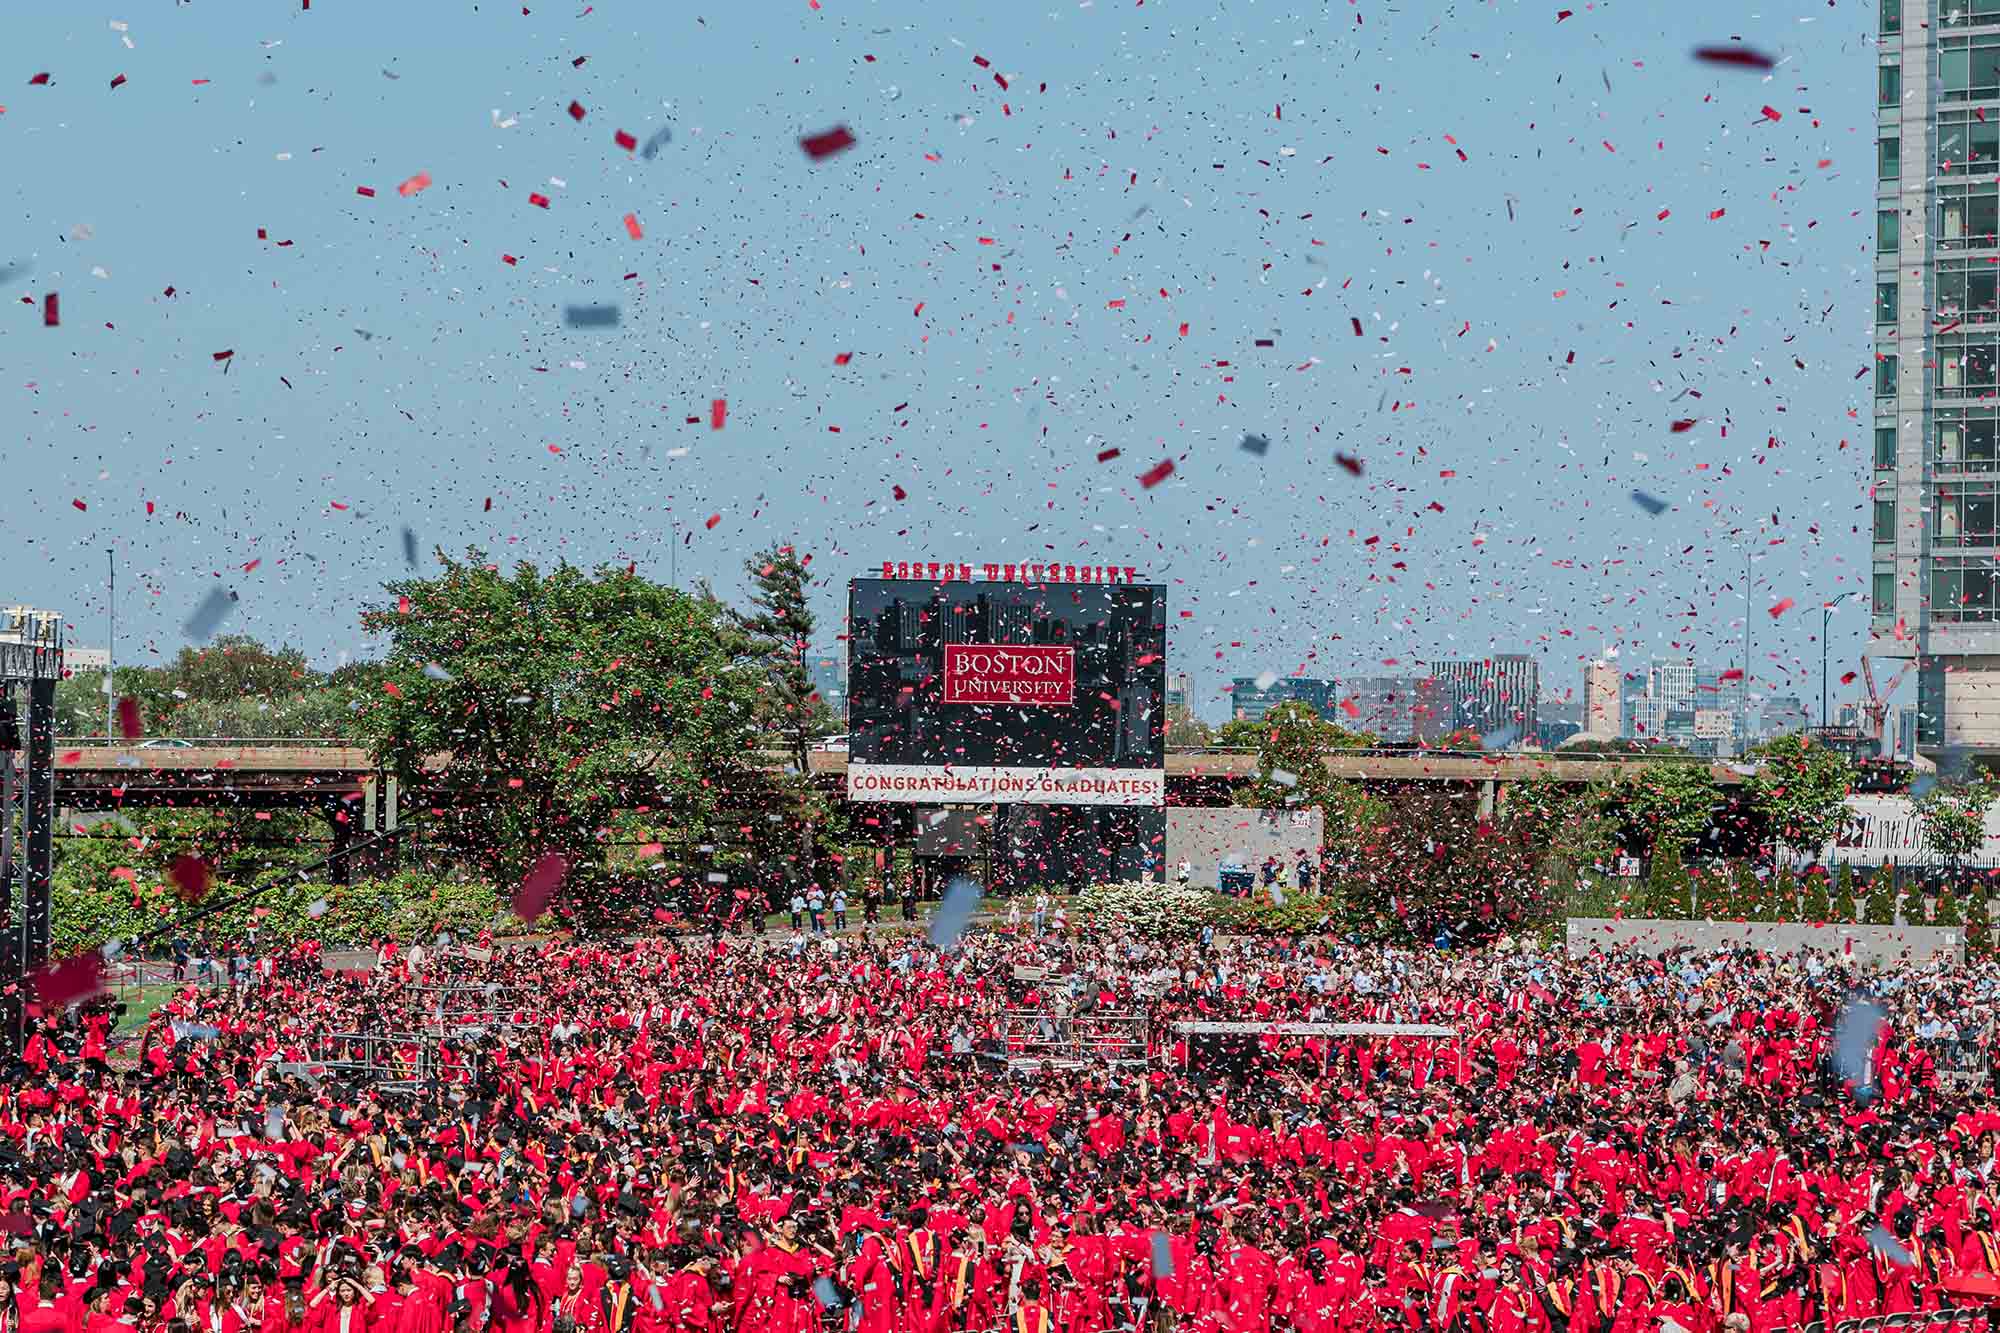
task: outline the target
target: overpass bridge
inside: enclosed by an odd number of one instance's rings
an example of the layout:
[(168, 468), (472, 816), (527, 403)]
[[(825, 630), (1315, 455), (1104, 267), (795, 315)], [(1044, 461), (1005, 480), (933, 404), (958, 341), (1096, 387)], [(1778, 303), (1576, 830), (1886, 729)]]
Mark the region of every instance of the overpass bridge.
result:
[[(71, 738), (56, 741), (56, 804), (77, 811), (153, 805), (227, 805), (252, 809), (359, 806), (372, 787), (387, 793), (390, 784), (366, 750), (339, 741), (158, 739), (137, 745)], [(1621, 755), (1423, 750), (1355, 749), (1330, 754), (1325, 765), (1335, 777), (1363, 783), (1414, 783), (1502, 784), (1540, 778), (1575, 784), (1620, 778), (1658, 760)], [(1171, 750), (1165, 759), (1170, 805), (1212, 805), (1257, 772), (1257, 755), (1249, 750)], [(844, 783), (848, 757), (843, 751), (821, 750), (810, 753), (811, 775), (832, 787)], [(1741, 777), (1728, 766), (1689, 758), (1672, 762), (1705, 763), (1719, 785), (1735, 785)]]
[[(399, 779), (378, 769), (368, 750), (339, 741), (157, 738), (136, 744), (70, 737), (56, 741), (54, 771), (56, 808), (79, 813), (150, 807), (227, 807), (238, 810), (297, 810), (317, 814), (329, 824), (333, 879), (349, 883), (359, 855), (346, 855), (357, 839), (398, 830), (401, 806), (409, 799), (428, 805), (466, 799), (473, 793), (426, 788), (399, 792)], [(1574, 784), (1618, 778), (1656, 761), (1631, 756), (1537, 752), (1470, 752), (1363, 749), (1339, 751), (1325, 760), (1330, 774), (1367, 785), (1454, 784), (1477, 796), (1482, 814), (1490, 813), (1508, 783), (1543, 778)], [(1166, 760), (1168, 804), (1175, 807), (1228, 806), (1235, 787), (1256, 775), (1259, 757), (1249, 750), (1170, 750)], [(810, 753), (810, 774), (832, 795), (844, 790), (848, 756), (843, 751), (821, 750)], [(1669, 762), (1704, 763), (1719, 785), (1733, 785), (1742, 779), (1731, 769), (1702, 760), (1676, 759)], [(783, 756), (770, 755), (774, 768)]]

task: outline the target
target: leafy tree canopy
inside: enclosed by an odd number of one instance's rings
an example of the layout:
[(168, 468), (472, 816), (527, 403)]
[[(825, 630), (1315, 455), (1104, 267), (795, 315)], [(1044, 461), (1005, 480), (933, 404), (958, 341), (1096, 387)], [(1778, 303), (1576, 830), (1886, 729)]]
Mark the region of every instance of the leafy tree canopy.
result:
[(1853, 765), (1844, 755), (1799, 733), (1775, 739), (1752, 751), (1758, 766), (1745, 783), (1753, 810), (1764, 820), (1769, 837), (1795, 848), (1817, 849), (1836, 838), (1847, 816), (1845, 801), (1853, 782)]
[[(442, 574), (388, 584), (386, 600), (363, 612), (364, 629), (389, 638), (381, 694), (356, 714), (355, 725), (385, 767), (411, 781), (423, 770), (433, 790), (465, 789), (477, 797), (435, 807), (429, 822), (504, 888), (552, 852), (566, 858), (573, 887), (599, 877), (614, 818), (633, 809), (712, 833), (706, 847), (735, 841), (766, 781), (751, 762), (760, 738), (761, 671), (739, 660), (743, 641), (722, 604), (605, 565), (590, 573), (564, 563), (546, 573), (524, 561), (505, 571), (474, 549), (461, 561), (439, 553)], [(707, 861), (694, 858), (663, 876), (670, 883), (703, 874)]]

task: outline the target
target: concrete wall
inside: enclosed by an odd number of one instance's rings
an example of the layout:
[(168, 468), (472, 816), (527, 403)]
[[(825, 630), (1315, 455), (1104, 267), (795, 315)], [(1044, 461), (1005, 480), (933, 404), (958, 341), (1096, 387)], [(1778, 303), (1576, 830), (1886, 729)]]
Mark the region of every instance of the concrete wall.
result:
[(1319, 810), (1296, 811), (1237, 808), (1167, 807), (1166, 880), (1172, 883), (1183, 858), (1191, 864), (1191, 885), (1210, 889), (1217, 885), (1217, 865), (1230, 859), (1253, 869), (1261, 866), (1268, 855), (1284, 859), (1289, 875), (1295, 871), (1299, 852), (1315, 857), (1323, 840), (1323, 819)]
[(1869, 961), (1926, 960), (1941, 952), (1954, 959), (1963, 959), (1963, 931), (1955, 927), (1915, 926), (1875, 926), (1832, 923), (1816, 928), (1808, 923), (1751, 923), (1572, 917), (1567, 924), (1567, 947), (1571, 958), (1585, 956), (1595, 948), (1636, 948), (1655, 956), (1669, 948), (1692, 946), (1698, 949), (1749, 948), (1784, 953), (1815, 949)]

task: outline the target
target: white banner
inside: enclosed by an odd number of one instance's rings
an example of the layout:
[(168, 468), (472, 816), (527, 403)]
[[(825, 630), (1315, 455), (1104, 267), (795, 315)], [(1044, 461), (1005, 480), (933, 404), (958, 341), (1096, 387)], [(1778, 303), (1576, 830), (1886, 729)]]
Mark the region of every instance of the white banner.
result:
[(853, 762), (847, 765), (847, 795), (851, 800), (941, 803), (963, 802), (1074, 805), (1165, 806), (1164, 769), (989, 767), (934, 765), (882, 765)]

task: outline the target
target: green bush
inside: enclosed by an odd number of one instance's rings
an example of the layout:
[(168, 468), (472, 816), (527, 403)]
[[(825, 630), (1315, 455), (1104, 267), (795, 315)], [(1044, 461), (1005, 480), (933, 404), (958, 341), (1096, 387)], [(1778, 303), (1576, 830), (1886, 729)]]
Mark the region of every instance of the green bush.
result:
[(1857, 917), (1855, 876), (1851, 864), (1842, 863), (1839, 867), (1829, 905), (1829, 919), (1847, 923), (1853, 923)]
[(1963, 917), (1957, 896), (1950, 884), (1946, 884), (1942, 888), (1936, 900), (1934, 912), (1930, 924), (1941, 926), (1958, 926), (1963, 924)]
[(1873, 925), (1894, 925), (1896, 892), (1893, 886), (1894, 876), (1885, 868), (1870, 878), (1864, 910), (1865, 923)]
[[(185, 930), (224, 944), (240, 940), (254, 924), (262, 944), (282, 944), (311, 937), (333, 947), (360, 945), (386, 937), (425, 941), (442, 929), (459, 936), (491, 927), (500, 934), (528, 928), (509, 913), (491, 884), (458, 882), (412, 872), (386, 880), (346, 886), (280, 881), (249, 902), (190, 923)], [(205, 903), (184, 904), (171, 887), (106, 873), (59, 875), (52, 890), (52, 951), (61, 958), (97, 948), (114, 939), (124, 940), (192, 918)], [(239, 887), (217, 883), (204, 898), (209, 903), (238, 894)]]
[[(1682, 864), (1678, 848), (1669, 841), (1657, 848), (1652, 856), (1645, 890), (1644, 907), (1647, 916), (1656, 919), (1675, 920), (1686, 919), (1690, 910), (1690, 879)], [(1704, 874), (1700, 880), (1705, 881), (1710, 877)]]

